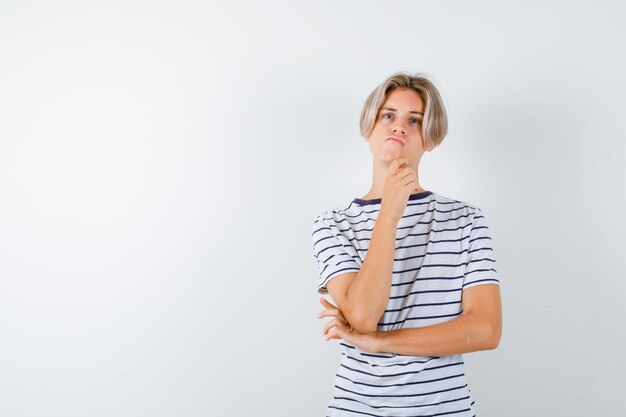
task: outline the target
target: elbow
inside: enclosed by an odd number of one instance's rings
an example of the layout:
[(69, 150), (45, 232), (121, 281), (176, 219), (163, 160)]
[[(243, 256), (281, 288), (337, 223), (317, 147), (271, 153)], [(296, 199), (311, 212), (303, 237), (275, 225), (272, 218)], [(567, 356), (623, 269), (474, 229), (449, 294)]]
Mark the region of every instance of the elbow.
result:
[(360, 333), (369, 333), (373, 332), (377, 330), (377, 325), (378, 323), (366, 318), (362, 317), (355, 317), (354, 322), (350, 321), (350, 323), (355, 330)]
[(373, 317), (371, 311), (368, 309), (363, 309), (358, 305), (353, 305), (346, 303), (345, 307), (344, 316), (353, 329), (360, 333), (370, 333), (377, 330), (378, 322), (379, 320)]
[(499, 337), (492, 337), (488, 342), (486, 346), (486, 350), (492, 350), (496, 349), (499, 345)]
[(377, 330), (377, 326), (376, 324), (372, 325), (371, 323), (360, 323), (356, 325), (353, 325), (353, 327), (357, 332), (362, 333), (369, 333), (373, 332)]
[[(501, 334), (501, 324), (497, 321), (493, 320), (479, 319), (477, 318), (471, 338), (475, 342), (474, 349), (477, 350), (492, 350), (497, 348), (500, 342)], [(470, 343), (470, 339), (468, 336), (468, 344)]]
[(499, 325), (491, 325), (490, 328), (489, 336), (487, 340), (487, 349), (490, 350), (496, 349), (499, 345), (501, 337), (501, 326)]

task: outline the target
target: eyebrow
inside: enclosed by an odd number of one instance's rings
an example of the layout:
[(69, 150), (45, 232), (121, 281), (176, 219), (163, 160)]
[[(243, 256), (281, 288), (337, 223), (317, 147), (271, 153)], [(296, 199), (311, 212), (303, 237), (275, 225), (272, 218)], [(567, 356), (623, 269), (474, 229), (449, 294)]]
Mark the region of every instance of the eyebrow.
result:
[[(396, 111), (398, 110), (393, 108), (387, 107), (382, 107), (381, 110), (385, 110)], [(415, 111), (409, 111), (409, 113), (424, 115), (424, 113)]]

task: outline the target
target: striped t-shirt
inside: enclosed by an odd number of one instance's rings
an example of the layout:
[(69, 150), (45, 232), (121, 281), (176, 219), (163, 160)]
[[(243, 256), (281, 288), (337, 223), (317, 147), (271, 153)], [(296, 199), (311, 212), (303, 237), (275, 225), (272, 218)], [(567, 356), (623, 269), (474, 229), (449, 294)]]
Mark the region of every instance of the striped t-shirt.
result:
[[(461, 300), (463, 289), (482, 284), (500, 284), (495, 266), (495, 260), (491, 237), (484, 216), (478, 207), (428, 191), (410, 194), (404, 215), (398, 223), (391, 290), (386, 309), (377, 326), (377, 331), (381, 331), (428, 326), (452, 320), (463, 314)], [(388, 353), (366, 353), (340, 338), (341, 360), (336, 374), (334, 392), (327, 409), (327, 416), (476, 416), (476, 407), (465, 377), (463, 354), (440, 356), (417, 356)], [(381, 206), (381, 198), (366, 200), (356, 198), (345, 208), (326, 211), (314, 219), (312, 231), (314, 255), (319, 265), (318, 293), (327, 294), (327, 282), (334, 277), (350, 271), (358, 271), (366, 257), (372, 232)]]

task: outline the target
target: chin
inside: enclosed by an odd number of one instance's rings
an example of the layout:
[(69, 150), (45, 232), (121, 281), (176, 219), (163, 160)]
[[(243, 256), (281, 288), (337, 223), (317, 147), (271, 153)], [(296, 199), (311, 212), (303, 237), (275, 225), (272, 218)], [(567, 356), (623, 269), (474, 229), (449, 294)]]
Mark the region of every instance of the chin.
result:
[(387, 162), (390, 162), (397, 158), (403, 157), (406, 158), (402, 153), (397, 153), (399, 154), (385, 154), (380, 157), (380, 160)]

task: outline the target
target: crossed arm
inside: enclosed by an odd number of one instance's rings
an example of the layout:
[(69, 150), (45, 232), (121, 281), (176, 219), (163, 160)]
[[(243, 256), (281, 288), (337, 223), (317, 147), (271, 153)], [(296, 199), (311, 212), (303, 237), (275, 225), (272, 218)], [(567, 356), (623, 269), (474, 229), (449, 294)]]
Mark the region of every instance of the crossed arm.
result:
[(388, 331), (361, 332), (353, 328), (340, 309), (324, 299), (320, 300), (326, 308), (317, 317), (335, 317), (324, 326), (323, 333), (327, 339), (343, 339), (367, 352), (382, 352), (420, 356), (440, 356), (484, 350), (495, 349), (499, 344), (502, 328), (500, 289), (498, 284), (484, 284), (465, 289), (462, 294), (463, 315), (447, 322), (419, 328), (406, 328)]
[(388, 331), (376, 331), (377, 325), (388, 304), (392, 279), (398, 220), (379, 215), (373, 230), (367, 255), (359, 271), (341, 274), (328, 281), (327, 288), (337, 307), (322, 298), (321, 302), (326, 308), (317, 317), (335, 316), (325, 326), (323, 332), (327, 339), (343, 339), (365, 351), (374, 352), (384, 352), (420, 356), (438, 356), (492, 349), (498, 346), (502, 327), (500, 289), (498, 284), (484, 284), (466, 288), (462, 293), (462, 307), (463, 315), (447, 322), (425, 327), (400, 329)]

